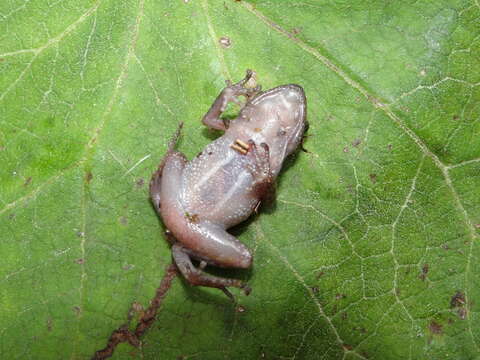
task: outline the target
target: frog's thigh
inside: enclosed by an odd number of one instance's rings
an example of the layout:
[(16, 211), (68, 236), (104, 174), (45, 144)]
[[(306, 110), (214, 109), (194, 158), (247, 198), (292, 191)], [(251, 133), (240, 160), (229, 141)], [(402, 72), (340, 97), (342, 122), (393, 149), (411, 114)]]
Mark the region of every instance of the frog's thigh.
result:
[(204, 258), (208, 262), (217, 266), (223, 267), (244, 268), (250, 268), (252, 261), (252, 255), (247, 247), (223, 228), (209, 221), (202, 221), (190, 227), (195, 234), (192, 242), (187, 243), (184, 241), (180, 241), (183, 243), (197, 255)]
[(169, 143), (167, 153), (162, 160), (156, 172), (152, 176), (150, 183), (149, 189), (152, 202), (157, 212), (160, 212), (161, 189), (162, 177), (166, 163), (171, 159), (176, 161), (179, 156), (184, 158), (179, 161), (184, 164), (182, 164), (182, 169), (187, 161), (182, 154), (174, 150), (180, 136), (183, 123), (179, 123), (177, 130), (171, 139)]
[(164, 215), (163, 206), (165, 202), (177, 207), (179, 206), (179, 192), (182, 182), (182, 178), (183, 170), (187, 162), (185, 157), (181, 152), (173, 151), (167, 155), (164, 166), (156, 185), (154, 194), (152, 194), (152, 199), (156, 199), (161, 200), (162, 218)]
[(204, 272), (196, 268), (192, 263), (188, 254), (189, 250), (184, 248), (181, 244), (177, 243), (172, 246), (172, 252), (174, 260), (178, 268), (184, 277), (190, 284), (198, 286), (203, 286), (219, 288), (231, 287), (246, 288), (245, 284), (241, 281), (236, 279), (222, 278), (204, 273)]

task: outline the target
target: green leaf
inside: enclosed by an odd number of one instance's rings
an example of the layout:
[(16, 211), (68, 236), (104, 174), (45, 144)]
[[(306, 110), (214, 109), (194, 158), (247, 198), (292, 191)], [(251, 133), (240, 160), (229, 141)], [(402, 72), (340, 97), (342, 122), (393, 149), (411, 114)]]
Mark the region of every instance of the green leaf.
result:
[(232, 304), (218, 289), (192, 288), (178, 277), (173, 280), (152, 327), (143, 335), (141, 348), (121, 343), (113, 358), (178, 359), (474, 359), (480, 352), (480, 249), (479, 245), (480, 213), (480, 5), (477, 0), (403, 1), (185, 1), (42, 1), (8, 0), (0, 3), (0, 353), (7, 359), (87, 359), (106, 346), (109, 335), (123, 324), (133, 329), (139, 316), (128, 316), (133, 303), (140, 313), (147, 308), (171, 261), (169, 247), (162, 234), (163, 228), (149, 202), (147, 186), (179, 121), (186, 122), (180, 148), (190, 159), (214, 138), (199, 121), (228, 79), (239, 80), (248, 67), (255, 70), (264, 89), (291, 82), (304, 86), (308, 99), (309, 135), (304, 145), (307, 150), (288, 160), (279, 180), (277, 204), (233, 231), (256, 254), (252, 271), (224, 271), (248, 281), (253, 290), (249, 298), (235, 291), (239, 305)]

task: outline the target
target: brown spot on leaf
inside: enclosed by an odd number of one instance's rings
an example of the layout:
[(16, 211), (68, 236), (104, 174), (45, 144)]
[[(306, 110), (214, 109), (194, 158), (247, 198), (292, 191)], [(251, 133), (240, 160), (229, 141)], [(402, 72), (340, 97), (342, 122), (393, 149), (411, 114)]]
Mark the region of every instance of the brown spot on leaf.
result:
[(462, 291), (457, 291), (453, 297), (452, 297), (450, 302), (451, 308), (462, 307), (464, 306), (466, 302), (464, 293), (460, 292)]
[(27, 178), (24, 183), (24, 186), (28, 186), (31, 182), (32, 181), (32, 177), (31, 176)]
[(467, 314), (467, 309), (465, 308), (466, 302), (465, 294), (461, 291), (457, 291), (453, 297), (451, 299), (450, 304), (451, 308), (457, 308), (457, 313), (460, 319), (464, 320), (466, 318)]
[(424, 264), (422, 267), (422, 271), (420, 275), (419, 274), (419, 278), (423, 281), (425, 280), (429, 271), (429, 264)]
[(441, 335), (443, 332), (443, 326), (437, 322), (433, 320), (433, 322), (432, 320), (428, 326), (431, 333), (437, 335)]
[(231, 39), (229, 37), (225, 36), (224, 36), (219, 39), (219, 44), (224, 48), (229, 48), (231, 45)]
[(455, 120), (455, 121), (459, 119), (459, 116), (457, 115), (453, 115), (453, 120)]
[(81, 258), (77, 259), (76, 258), (75, 262), (80, 265), (83, 265), (85, 263), (85, 259)]
[(391, 151), (393, 147), (393, 145), (392, 144), (388, 144), (387, 147), (388, 150)]
[(318, 294), (319, 292), (319, 288), (314, 286), (315, 287), (311, 287), (311, 289), (314, 294)]
[(78, 306), (74, 306), (73, 309), (74, 313), (75, 311), (76, 316), (79, 316), (81, 313), (81, 308)]
[(369, 174), (369, 177), (372, 183), (375, 184), (377, 181), (377, 175), (372, 173), (373, 174)]
[(119, 218), (119, 222), (123, 225), (127, 225), (128, 223), (128, 218), (124, 216), (122, 216)]
[(91, 360), (97, 360), (106, 359), (112, 356), (117, 346), (123, 342), (127, 342), (135, 347), (139, 347), (141, 343), (140, 339), (153, 323), (156, 317), (158, 311), (167, 292), (171, 288), (171, 283), (177, 273), (176, 267), (172, 264), (168, 268), (159, 286), (153, 299), (151, 300), (150, 305), (142, 314), (134, 330), (129, 330), (127, 325), (123, 325), (113, 331), (107, 343), (106, 347), (95, 352), (95, 353)]
[(458, 315), (460, 319), (464, 320), (465, 319), (467, 314), (467, 310), (464, 308), (459, 308), (457, 312)]
[(361, 139), (356, 139), (352, 142), (352, 146), (356, 147), (361, 144), (362, 140), (361, 142)]
[(49, 317), (47, 320), (47, 329), (50, 333), (52, 331), (53, 325), (53, 319)]
[(344, 154), (345, 153), (348, 153), (349, 151), (349, 149), (346, 145), (343, 149)]
[(243, 313), (247, 310), (246, 309), (244, 306), (240, 305), (238, 305), (235, 310), (237, 310), (235, 311), (239, 313)]
[(342, 345), (342, 346), (345, 350), (350, 351), (354, 348), (350, 345), (345, 343), (343, 344)]
[(93, 174), (89, 171), (85, 174), (85, 181), (88, 183), (90, 183), (93, 178)]
[(292, 32), (293, 35), (296, 35), (300, 33), (303, 29), (300, 27), (296, 27), (294, 28), (293, 28), (291, 32)]
[(343, 312), (341, 316), (342, 321), (343, 320), (346, 320), (348, 317), (348, 313), (347, 312)]
[(141, 187), (145, 184), (145, 180), (142, 178), (140, 178), (136, 180), (136, 186), (140, 188)]
[(335, 297), (337, 299), (335, 300), (339, 300), (345, 298), (346, 298), (346, 294), (343, 294), (337, 293)]
[(326, 273), (323, 271), (321, 271), (316, 274), (316, 279), (318, 279), (324, 275)]

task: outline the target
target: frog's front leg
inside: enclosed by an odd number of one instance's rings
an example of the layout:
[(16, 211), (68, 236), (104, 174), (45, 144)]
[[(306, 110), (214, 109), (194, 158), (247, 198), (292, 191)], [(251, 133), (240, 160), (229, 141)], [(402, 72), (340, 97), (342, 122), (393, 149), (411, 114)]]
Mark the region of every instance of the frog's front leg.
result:
[(228, 128), (228, 124), (222, 119), (220, 117), (225, 110), (230, 102), (240, 103), (237, 98), (240, 96), (244, 96), (250, 98), (260, 91), (261, 86), (257, 86), (253, 88), (244, 87), (253, 75), (253, 71), (247, 69), (246, 77), (236, 84), (231, 84), (231, 82), (227, 80), (227, 85), (218, 96), (202, 120), (203, 124), (211, 128), (224, 131)]
[(250, 157), (252, 161), (248, 163), (248, 170), (252, 175), (253, 179), (252, 189), (257, 197), (262, 201), (268, 203), (274, 202), (276, 189), (275, 182), (275, 177), (272, 172), (270, 162), (270, 153), (269, 146), (265, 143), (261, 143), (259, 148), (251, 139), (247, 142), (249, 147), (246, 156)]
[(172, 246), (172, 252), (174, 260), (178, 268), (186, 280), (191, 284), (197, 286), (215, 287), (223, 290), (227, 295), (231, 296), (225, 288), (228, 287), (235, 287), (243, 289), (247, 296), (250, 292), (252, 290), (241, 281), (236, 279), (223, 278), (204, 273), (202, 270), (206, 264), (203, 260), (199, 269), (192, 264), (189, 253), (192, 252), (179, 243), (177, 243)]

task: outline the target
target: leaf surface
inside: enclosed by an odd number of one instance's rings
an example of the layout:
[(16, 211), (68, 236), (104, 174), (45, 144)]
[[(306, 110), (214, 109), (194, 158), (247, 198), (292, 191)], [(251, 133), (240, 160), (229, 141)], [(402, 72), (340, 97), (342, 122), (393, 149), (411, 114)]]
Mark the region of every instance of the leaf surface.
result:
[(89, 1), (35, 2), (10, 0), (0, 3), (0, 254), (0, 352), (12, 359), (87, 359), (104, 346), (113, 330), (128, 322), (132, 303), (139, 314), (148, 306), (170, 262), (170, 249), (162, 234), (163, 228), (148, 201), (148, 182), (180, 120), (186, 122), (179, 150), (191, 158), (215, 137), (199, 121), (228, 79), (239, 80), (247, 67), (255, 70), (264, 89), (287, 83), (301, 84), (307, 93), (309, 130), (304, 151), (287, 160), (279, 179), (277, 204), (232, 231), (256, 254), (252, 271), (225, 271), (248, 281), (253, 290), (249, 298), (235, 291), (239, 303), (235, 305), (216, 289), (192, 288), (178, 278), (173, 281), (153, 326), (146, 332), (140, 349), (122, 343), (113, 358), (178, 359), (363, 359), (477, 358), (480, 352), (479, 313), (480, 144), (480, 6), (478, 1), (264, 1)]

